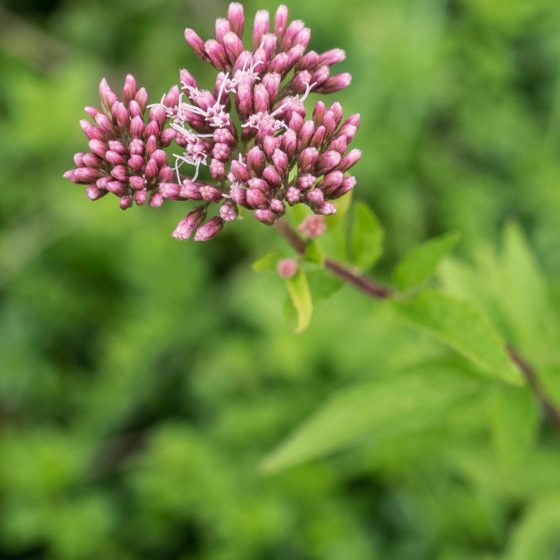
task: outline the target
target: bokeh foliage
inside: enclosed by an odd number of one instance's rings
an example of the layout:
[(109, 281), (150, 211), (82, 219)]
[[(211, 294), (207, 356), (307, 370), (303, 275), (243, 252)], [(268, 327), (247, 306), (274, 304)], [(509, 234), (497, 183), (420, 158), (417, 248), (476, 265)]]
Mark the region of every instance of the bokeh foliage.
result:
[[(113, 199), (89, 204), (82, 190), (60, 178), (84, 142), (78, 123), (83, 105), (95, 103), (99, 77), (118, 83), (129, 70), (158, 99), (185, 65), (204, 80), (211, 75), (190, 53), (181, 36), (186, 24), (208, 36), (215, 17), (225, 12), (225, 2), (173, 0), (2, 0), (0, 8), (0, 554), (6, 558), (93, 559), (245, 559), (548, 560), (558, 555), (560, 524), (559, 442), (526, 389), (481, 383), (463, 358), (403, 323), (391, 305), (366, 302), (347, 287), (316, 306), (310, 328), (295, 336), (293, 318), (285, 315), (286, 290), (273, 274), (254, 274), (249, 264), (269, 251), (290, 251), (273, 231), (246, 219), (204, 246), (173, 241), (168, 234), (185, 212), (177, 205), (121, 211)], [(356, 141), (366, 155), (356, 170), (359, 186), (354, 197), (373, 206), (385, 227), (384, 253), (375, 273), (385, 279), (411, 246), (450, 230), (460, 233), (459, 256), (445, 262), (438, 275), (441, 287), (484, 308), (504, 337), (515, 343), (536, 363), (551, 392), (560, 397), (560, 358), (556, 342), (560, 288), (560, 6), (556, 0), (354, 0), (288, 2), (293, 16), (304, 19), (313, 29), (312, 45), (317, 51), (340, 45), (349, 53), (344, 69), (354, 73), (354, 86), (339, 96), (348, 112), (362, 112), (362, 126)], [(266, 477), (259, 468), (263, 457), (333, 395), (372, 386), (379, 409), (366, 411), (379, 425), (340, 453)], [(450, 392), (458, 397), (452, 407), (427, 407), (398, 416), (385, 402), (413, 388), (423, 374), (435, 380), (427, 401)], [(437, 383), (443, 372), (456, 372), (457, 384)], [(248, 13), (275, 2), (244, 2)], [(529, 240), (530, 250), (517, 228), (505, 224), (515, 218)]]

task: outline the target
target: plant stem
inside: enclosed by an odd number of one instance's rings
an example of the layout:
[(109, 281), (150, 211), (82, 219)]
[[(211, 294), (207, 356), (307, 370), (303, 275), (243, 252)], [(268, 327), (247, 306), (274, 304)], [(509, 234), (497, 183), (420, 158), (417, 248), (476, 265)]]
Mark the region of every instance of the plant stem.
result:
[[(534, 368), (517, 349), (508, 343), (505, 347), (510, 358), (520, 371), (538, 400), (546, 416), (555, 427), (560, 430), (560, 409), (546, 393), (545, 389)], [(365, 276), (360, 272), (327, 257), (324, 265), (329, 271), (371, 298), (380, 300), (391, 298), (395, 292), (390, 288), (381, 285)], [(282, 218), (277, 223), (276, 228), (280, 233), (299, 254), (304, 254), (308, 243)]]
[[(360, 273), (343, 264), (329, 258), (325, 258), (325, 267), (332, 273), (337, 276), (345, 282), (352, 285), (370, 297), (377, 299), (385, 299), (390, 297), (393, 292), (390, 288), (381, 285), (364, 276)], [(285, 220), (281, 219), (276, 226), (278, 230), (296, 251), (300, 254), (305, 253), (307, 244), (293, 229)]]

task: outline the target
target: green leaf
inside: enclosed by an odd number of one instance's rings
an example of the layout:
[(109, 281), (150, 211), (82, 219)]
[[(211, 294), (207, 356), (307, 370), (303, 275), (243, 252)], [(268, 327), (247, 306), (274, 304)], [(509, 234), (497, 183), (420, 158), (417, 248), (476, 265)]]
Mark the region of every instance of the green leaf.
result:
[(557, 553), (560, 542), (560, 496), (554, 495), (540, 499), (527, 509), (521, 521), (514, 530), (507, 552), (504, 556), (505, 560), (526, 560), (530, 559), (551, 560), (557, 557)]
[(427, 281), (434, 272), (442, 259), (452, 250), (459, 240), (459, 235), (455, 233), (450, 233), (430, 240), (419, 246), (412, 249), (404, 258), (396, 268), (393, 275), (396, 286), (403, 291), (420, 285)]
[(313, 307), (311, 295), (306, 277), (304, 271), (300, 269), (292, 278), (286, 279), (286, 283), (290, 297), (298, 317), (298, 321), (295, 333), (302, 333), (308, 326), (311, 319)]
[(539, 415), (535, 398), (529, 389), (506, 386), (502, 386), (499, 390), (492, 394), (489, 400), (493, 441), (498, 456), (505, 465), (516, 465), (528, 456), (534, 443), (538, 426)]
[(505, 349), (505, 342), (485, 314), (469, 303), (441, 292), (427, 290), (409, 300), (394, 302), (394, 306), (405, 320), (429, 332), (442, 342), (453, 348), (471, 361), (490, 377), (498, 378), (516, 385), (522, 385), (521, 374), (512, 363)]
[(345, 285), (343, 281), (333, 275), (325, 273), (323, 270), (313, 270), (307, 272), (308, 282), (314, 301), (324, 300), (329, 298), (341, 289)]
[(253, 262), (252, 266), (252, 270), (256, 272), (268, 272), (276, 270), (278, 260), (282, 258), (282, 254), (278, 252), (272, 252)]
[(382, 254), (384, 236), (384, 232), (376, 216), (370, 208), (364, 203), (359, 202), (356, 206), (351, 238), (351, 244), (354, 262), (358, 267), (365, 270), (370, 268), (375, 264)]
[(442, 423), (445, 412), (464, 399), (477, 393), (481, 385), (480, 381), (456, 368), (431, 365), (408, 372), (386, 375), (377, 381), (359, 385), (339, 392), (281, 445), (264, 459), (262, 467), (265, 472), (275, 472), (330, 453), (366, 435), (378, 438), (421, 429)]
[(307, 245), (306, 250), (304, 255), (304, 259), (309, 262), (316, 264), (323, 268), (324, 265), (325, 257), (318, 243), (314, 240), (310, 240)]

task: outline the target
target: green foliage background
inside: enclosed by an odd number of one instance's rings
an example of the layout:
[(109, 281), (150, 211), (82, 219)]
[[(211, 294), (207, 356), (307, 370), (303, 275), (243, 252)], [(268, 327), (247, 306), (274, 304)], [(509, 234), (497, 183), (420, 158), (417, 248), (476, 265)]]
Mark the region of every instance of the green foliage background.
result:
[[(181, 36), (187, 24), (208, 36), (225, 2), (174, 0), (2, 0), (0, 10), (0, 557), (12, 559), (81, 559), (464, 560), (469, 559), (548, 560), (560, 555), (560, 440), (543, 419), (529, 391), (485, 382), (462, 357), (403, 323), (391, 306), (367, 301), (347, 287), (317, 305), (308, 331), (294, 336), (292, 319), (285, 316), (286, 289), (278, 277), (251, 272), (250, 262), (272, 250), (288, 250), (274, 231), (248, 220), (233, 226), (209, 244), (178, 243), (168, 235), (185, 211), (179, 204), (123, 211), (108, 197), (92, 205), (81, 189), (60, 178), (85, 143), (78, 125), (84, 104), (95, 104), (98, 80), (103, 74), (116, 86), (131, 71), (156, 99), (176, 80), (178, 67), (186, 66), (204, 82), (211, 74), (190, 52)], [(339, 45), (349, 52), (343, 69), (354, 73), (354, 86), (339, 96), (347, 112), (361, 112), (363, 120), (356, 142), (364, 151), (355, 198), (372, 205), (386, 229), (385, 250), (375, 274), (384, 279), (411, 246), (450, 229), (462, 235), (456, 258), (447, 261), (439, 273), (440, 286), (483, 307), (503, 334), (537, 363), (551, 393), (559, 395), (558, 311), (560, 286), (560, 6), (556, 0), (311, 0), (288, 3), (292, 17), (303, 18), (313, 31), (312, 47), (319, 51)], [(340, 428), (366, 416), (377, 429), (352, 428), (360, 437), (342, 452), (267, 476), (260, 469), (262, 459), (333, 394), (364, 386), (373, 394), (351, 419), (342, 418), (316, 439), (317, 454), (332, 447)], [(407, 407), (403, 395), (421, 379), (434, 379), (421, 407)], [(511, 229), (501, 232), (512, 218), (522, 225), (532, 250)], [(276, 3), (245, 1), (247, 13)], [(453, 393), (453, 407), (437, 404)]]

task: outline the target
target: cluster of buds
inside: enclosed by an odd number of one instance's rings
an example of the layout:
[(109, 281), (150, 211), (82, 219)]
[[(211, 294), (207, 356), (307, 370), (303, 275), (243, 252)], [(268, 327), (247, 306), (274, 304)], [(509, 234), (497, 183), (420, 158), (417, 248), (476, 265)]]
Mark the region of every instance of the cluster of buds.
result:
[[(180, 85), (172, 88), (159, 103), (150, 106), (148, 124), (143, 120), (147, 97), (144, 89), (137, 91), (132, 77), (126, 80), (121, 103), (102, 81), (101, 95), (105, 113), (87, 108), (97, 125), (84, 124), (92, 154), (77, 154), (77, 168), (66, 175), (71, 181), (89, 184), (88, 193), (94, 200), (109, 191), (121, 197), (121, 207), (126, 208), (135, 201), (141, 205), (149, 194), (151, 206), (159, 206), (163, 200), (196, 201), (197, 205), (178, 225), (172, 235), (178, 239), (207, 240), (216, 235), (226, 222), (236, 220), (240, 207), (250, 210), (256, 219), (266, 224), (273, 224), (285, 213), (287, 205), (306, 204), (316, 215), (329, 215), (337, 210), (332, 201), (354, 189), (356, 180), (346, 172), (361, 158), (361, 151), (347, 149), (359, 126), (359, 114), (344, 119), (341, 104), (317, 102), (309, 117), (304, 103), (311, 93), (334, 93), (348, 86), (352, 78), (348, 73), (331, 74), (331, 68), (345, 59), (345, 52), (336, 48), (320, 54), (308, 49), (311, 33), (302, 21), (288, 22), (288, 8), (280, 6), (271, 22), (268, 11), (258, 10), (253, 23), (250, 49), (245, 48), (242, 38), (245, 24), (243, 7), (238, 3), (231, 3), (226, 18), (216, 20), (215, 37), (205, 41), (192, 29), (185, 29), (186, 41), (198, 56), (215, 67), (218, 74), (211, 90), (202, 88), (187, 70), (180, 71)], [(176, 145), (174, 170), (167, 163), (167, 155), (161, 148), (173, 141)], [(184, 176), (185, 165), (193, 171)]]
[[(143, 88), (138, 89), (135, 79), (130, 74), (125, 79), (121, 102), (104, 78), (99, 87), (102, 109), (87, 106), (85, 110), (94, 123), (86, 119), (79, 122), (88, 139), (89, 152), (74, 154), (76, 168), (65, 173), (64, 177), (75, 183), (88, 185), (86, 194), (92, 201), (111, 193), (118, 197), (121, 209), (127, 209), (135, 203), (141, 205), (148, 201), (153, 206), (160, 206), (163, 200), (159, 190), (160, 183), (173, 179), (173, 170), (168, 164), (168, 155), (163, 149), (173, 141), (176, 133), (172, 128), (165, 128), (167, 121), (166, 111), (161, 107), (151, 107), (146, 123), (147, 91)], [(163, 102), (176, 104), (179, 95), (177, 88), (173, 88)]]

